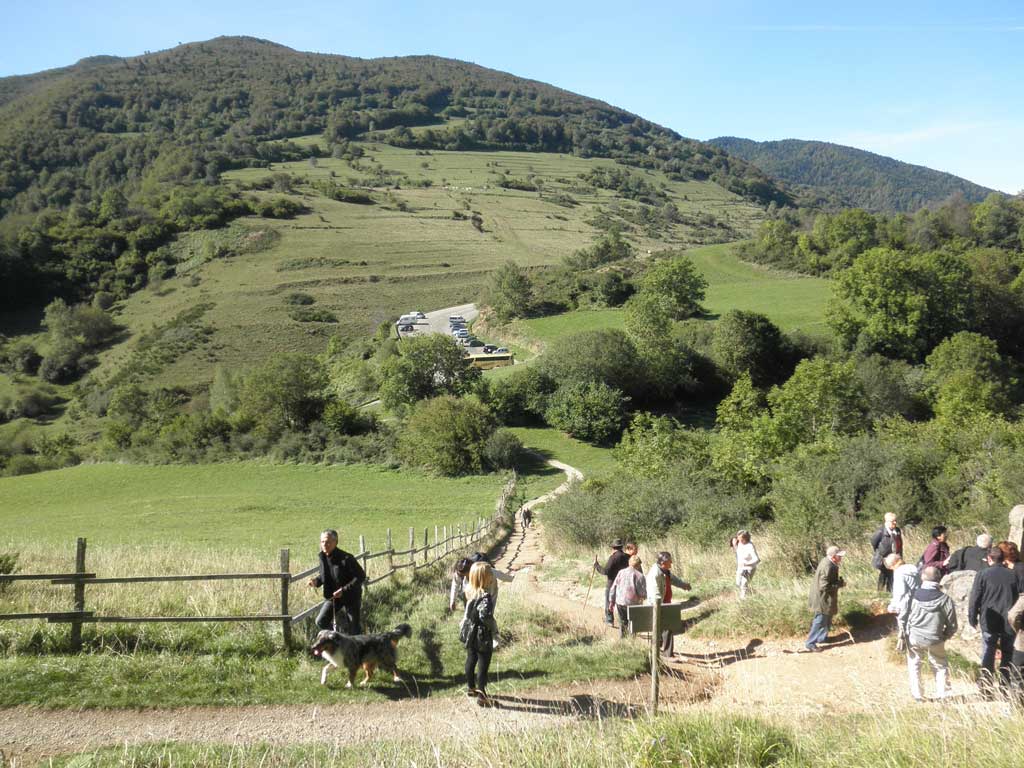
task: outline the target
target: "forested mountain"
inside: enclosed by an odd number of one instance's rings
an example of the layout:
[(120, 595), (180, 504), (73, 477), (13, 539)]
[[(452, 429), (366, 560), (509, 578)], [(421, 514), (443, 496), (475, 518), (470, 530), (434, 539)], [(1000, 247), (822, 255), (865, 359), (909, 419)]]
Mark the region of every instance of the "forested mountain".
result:
[(958, 193), (971, 202), (979, 202), (993, 191), (956, 176), (921, 166), (914, 165), (855, 148), (823, 142), (792, 139), (780, 141), (759, 142), (735, 137), (718, 137), (708, 142), (739, 158), (749, 161), (779, 181), (802, 190), (811, 202), (833, 208), (856, 207), (879, 213), (912, 212), (926, 205), (939, 203)]
[[(68, 68), (0, 80), (0, 284), (32, 284), (36, 302), (58, 294), (73, 298), (88, 295), (120, 259), (131, 258), (139, 265), (145, 254), (181, 230), (219, 224), (246, 211), (217, 184), (223, 170), (343, 151), (347, 140), (369, 135), (385, 143), (422, 149), (546, 151), (617, 159), (627, 164), (664, 171), (673, 180), (708, 179), (760, 203), (788, 201), (787, 195), (761, 171), (713, 146), (694, 141), (607, 104), (546, 85), (463, 62), (424, 56), (369, 60), (299, 52), (270, 42), (248, 38), (222, 38), (131, 58), (93, 57)], [(323, 145), (300, 147), (277, 139), (323, 134)], [(0, 297), (8, 302), (30, 299), (25, 290), (8, 290)]]

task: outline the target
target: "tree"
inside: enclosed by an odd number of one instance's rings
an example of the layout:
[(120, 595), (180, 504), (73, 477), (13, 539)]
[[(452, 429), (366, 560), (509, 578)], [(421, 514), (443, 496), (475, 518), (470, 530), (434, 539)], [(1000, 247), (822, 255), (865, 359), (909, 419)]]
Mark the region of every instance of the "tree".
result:
[(944, 252), (906, 254), (886, 248), (875, 248), (865, 253), (848, 269), (840, 273), (833, 286), (833, 296), (827, 310), (827, 320), (846, 346), (868, 352), (873, 351), (918, 362), (945, 337), (971, 326), (975, 306), (969, 267), (961, 256)]
[[(615, 449), (615, 458), (621, 468), (632, 476), (643, 477), (663, 476), (676, 467), (696, 448), (696, 452), (705, 454), (707, 449), (706, 441), (701, 433), (685, 431), (676, 420), (666, 416), (654, 416), (648, 413), (637, 413)], [(704, 444), (695, 446), (698, 441)]]
[(711, 355), (715, 363), (729, 378), (734, 380), (744, 373), (749, 373), (755, 385), (766, 386), (778, 380), (786, 371), (789, 353), (782, 333), (768, 318), (761, 314), (739, 310), (730, 310), (715, 325), (711, 348)]
[(997, 345), (993, 340), (976, 333), (962, 331), (941, 342), (926, 360), (925, 382), (935, 411), (942, 418), (961, 419), (977, 415), (995, 415), (1006, 414), (1012, 406), (1012, 389), (1017, 383), (1010, 378), (1005, 362), (999, 354)]
[(408, 463), (429, 468), (443, 475), (457, 475), (481, 471), (485, 468), (490, 439), (495, 432), (496, 421), (485, 405), (475, 400), (445, 395), (416, 403), (399, 441), (399, 451)]
[(993, 192), (982, 202), (975, 206), (972, 225), (979, 244), (1016, 250), (1022, 246), (1018, 236), (1020, 227), (1024, 224), (1024, 217), (1018, 207), (1014, 205), (1008, 197), (999, 193)]
[(548, 423), (575, 438), (597, 444), (608, 443), (621, 433), (627, 400), (621, 391), (601, 382), (577, 382), (564, 383), (551, 397), (546, 414)]
[(494, 311), (499, 321), (506, 322), (517, 317), (523, 317), (528, 313), (531, 303), (532, 287), (529, 278), (523, 269), (512, 261), (508, 261), (491, 274), (487, 296), (487, 301)]
[(381, 365), (381, 378), (380, 395), (382, 402), (389, 408), (396, 408), (442, 394), (462, 395), (470, 391), (480, 379), (481, 373), (479, 369), (469, 366), (456, 342), (450, 337), (440, 334), (429, 335), (404, 339), (399, 346), (399, 356), (389, 358)]
[(312, 422), (319, 419), (323, 413), (328, 376), (321, 362), (312, 356), (299, 353), (289, 353), (272, 358), (246, 376), (242, 384), (236, 418), (239, 424), (251, 427), (255, 432), (274, 439), (287, 429), (303, 430)]
[(641, 291), (665, 298), (668, 302), (672, 319), (681, 320), (703, 311), (700, 302), (704, 300), (708, 282), (697, 270), (690, 258), (684, 255), (679, 255), (658, 262), (645, 274), (641, 286)]
[(540, 361), (540, 368), (550, 379), (561, 384), (580, 382), (603, 383), (620, 390), (632, 397), (641, 397), (649, 388), (643, 364), (632, 341), (623, 331), (611, 329), (582, 332), (560, 337), (550, 344)]

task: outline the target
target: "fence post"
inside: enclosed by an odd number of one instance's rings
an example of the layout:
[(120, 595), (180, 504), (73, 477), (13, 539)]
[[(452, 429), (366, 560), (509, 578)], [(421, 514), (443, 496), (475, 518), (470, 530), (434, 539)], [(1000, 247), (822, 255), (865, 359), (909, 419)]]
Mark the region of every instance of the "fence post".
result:
[(362, 562), (362, 566), (365, 574), (367, 572), (368, 560), (368, 554), (367, 549), (365, 543), (365, 537), (361, 534), (359, 537), (360, 555)]
[[(85, 573), (86, 538), (77, 538), (75, 572), (80, 575)], [(85, 612), (85, 584), (79, 579), (74, 585), (74, 612)], [(80, 651), (82, 643), (82, 624), (81, 619), (71, 622), (71, 629), (70, 642), (73, 651)]]
[(426, 565), (429, 561), (430, 552), (429, 541), (428, 529), (426, 526), (424, 529), (424, 547), (423, 564)]
[(413, 564), (415, 563), (415, 530), (412, 526), (409, 529), (409, 553), (410, 563)]
[(661, 596), (655, 596), (653, 604), (651, 639), (651, 688), (652, 714), (657, 715), (659, 699), (660, 644), (660, 610), (662, 603)]
[(434, 528), (434, 561), (438, 560), (441, 556), (440, 551), (439, 526), (435, 525)]
[(286, 548), (280, 550), (280, 571), (283, 575), (281, 579), (281, 614), (286, 617), (282, 621), (283, 644), (286, 651), (291, 648), (292, 640), (292, 624), (290, 616), (289, 601), (290, 571), (290, 550)]
[(389, 574), (394, 571), (393, 560), (392, 530), (388, 527), (386, 535), (386, 561), (387, 569)]
[(444, 548), (444, 555), (448, 554), (450, 550), (450, 542), (449, 540), (448, 525), (443, 526)]

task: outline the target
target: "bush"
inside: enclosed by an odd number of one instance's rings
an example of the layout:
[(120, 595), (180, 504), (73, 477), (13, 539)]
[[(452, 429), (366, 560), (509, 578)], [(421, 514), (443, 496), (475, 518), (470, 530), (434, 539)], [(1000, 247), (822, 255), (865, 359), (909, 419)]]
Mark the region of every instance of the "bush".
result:
[(314, 304), (316, 300), (312, 295), (301, 292), (292, 292), (285, 297), (285, 303), (291, 305), (302, 306)]
[(551, 344), (540, 361), (540, 370), (558, 384), (577, 383), (602, 383), (620, 390), (630, 397), (639, 398), (648, 390), (645, 368), (632, 341), (623, 331), (606, 329), (578, 333), (560, 337)]
[[(19, 557), (19, 552), (9, 551), (11, 552), (0, 552), (0, 575), (10, 575), (16, 573), (18, 570), (17, 562)], [(0, 581), (0, 593), (10, 586), (11, 582)]]
[(447, 396), (443, 396), (417, 403), (399, 441), (399, 451), (405, 461), (411, 464), (425, 467), (443, 475), (457, 475), (482, 471), (487, 463), (486, 451), (489, 440), (495, 430), (495, 419), (488, 409), (478, 401)]
[(516, 466), (523, 449), (523, 445), (520, 439), (512, 432), (506, 429), (497, 429), (487, 440), (484, 447), (484, 456), (488, 465), (496, 469), (510, 469)]
[(600, 382), (574, 382), (562, 386), (551, 397), (546, 414), (548, 423), (573, 437), (588, 442), (601, 444), (610, 442), (621, 434), (625, 413), (626, 400), (621, 391)]
[(333, 399), (324, 407), (323, 422), (333, 433), (341, 435), (355, 435), (369, 431), (373, 426), (373, 418), (362, 415), (358, 408), (343, 400)]
[(488, 394), (488, 404), (494, 414), (502, 423), (510, 425), (524, 425), (543, 421), (549, 397), (558, 388), (553, 380), (534, 366), (519, 368), (507, 377), (493, 382), (490, 386)]
[(116, 299), (115, 295), (113, 293), (106, 291), (98, 291), (93, 297), (93, 306), (96, 308), (104, 311), (110, 309), (113, 305)]
[(784, 380), (792, 370), (789, 364), (790, 353), (780, 330), (765, 316), (757, 313), (731, 309), (715, 325), (711, 347), (712, 359), (732, 381), (744, 373), (749, 373), (756, 386), (763, 387)]
[(256, 432), (274, 438), (286, 430), (301, 431), (312, 422), (321, 419), (325, 404), (324, 391), (328, 382), (328, 376), (322, 364), (316, 358), (297, 353), (270, 358), (264, 365), (247, 376), (241, 388), (237, 414), (238, 424), (244, 427), (251, 425)]
[(26, 341), (18, 341), (11, 345), (6, 354), (13, 372), (29, 375), (34, 375), (38, 372), (42, 358), (33, 345)]
[(387, 358), (381, 366), (380, 397), (385, 406), (392, 409), (414, 403), (420, 400), (443, 394), (461, 395), (470, 391), (481, 378), (481, 371), (468, 365), (458, 344), (450, 337), (440, 334), (431, 334), (426, 336), (404, 339), (398, 347), (400, 356)]
[(308, 322), (337, 323), (339, 319), (331, 312), (323, 308), (297, 307), (289, 311), (289, 317), (298, 322)]
[(19, 476), (37, 473), (54, 467), (46, 460), (25, 454), (19, 454), (11, 457), (7, 463), (4, 474), (9, 477)]

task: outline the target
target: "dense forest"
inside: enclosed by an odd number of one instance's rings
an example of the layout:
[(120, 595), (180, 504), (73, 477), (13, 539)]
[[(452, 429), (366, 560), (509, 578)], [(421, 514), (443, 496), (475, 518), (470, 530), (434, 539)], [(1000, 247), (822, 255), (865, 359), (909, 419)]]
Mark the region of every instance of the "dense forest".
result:
[(759, 142), (735, 137), (721, 137), (708, 141), (733, 156), (752, 162), (773, 177), (799, 191), (808, 203), (820, 207), (836, 208), (857, 207), (878, 213), (913, 212), (925, 206), (937, 204), (958, 193), (970, 202), (979, 202), (993, 191), (953, 175), (896, 160), (859, 149), (819, 141), (791, 140)]
[[(713, 146), (694, 141), (607, 104), (549, 86), (462, 62), (432, 57), (410, 57), (370, 60), (298, 52), (269, 42), (246, 38), (222, 38), (132, 58), (96, 57), (64, 69), (0, 80), (0, 283), (4, 305), (41, 304), (58, 295), (76, 301), (102, 289), (122, 297), (145, 278), (147, 255), (178, 231), (224, 222), (247, 211), (245, 204), (217, 186), (221, 171), (343, 150), (347, 140), (370, 133), (378, 141), (425, 149), (545, 151), (614, 158), (626, 164), (663, 170), (674, 180), (708, 179), (760, 203), (786, 204), (790, 198), (761, 171)], [(284, 138), (322, 134), (323, 146), (300, 148)]]

